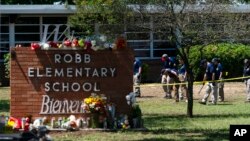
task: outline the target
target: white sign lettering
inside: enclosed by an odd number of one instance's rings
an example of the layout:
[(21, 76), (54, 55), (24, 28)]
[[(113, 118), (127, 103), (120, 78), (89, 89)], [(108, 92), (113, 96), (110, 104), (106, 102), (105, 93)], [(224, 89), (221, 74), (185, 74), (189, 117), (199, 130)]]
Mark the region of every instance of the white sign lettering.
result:
[[(58, 68), (56, 67), (43, 67), (45, 68), (37, 67), (28, 67), (28, 77), (35, 78), (53, 78), (52, 81), (44, 82), (44, 90), (46, 93), (53, 92), (59, 92), (57, 93), (66, 92), (80, 92), (78, 91), (87, 92), (97, 92), (101, 91), (98, 82), (72, 82), (76, 77), (79, 81), (79, 77), (84, 79), (85, 78), (95, 78), (116, 77), (116, 67), (100, 67), (102, 68), (89, 67), (82, 65), (79, 67), (60, 67), (64, 64), (70, 66), (69, 64), (82, 64), (86, 64), (91, 63), (91, 56), (88, 54), (81, 54), (75, 53), (77, 54), (54, 54), (54, 64), (60, 64)], [(51, 98), (47, 95), (43, 95), (42, 105), (41, 109), (40, 114), (54, 114), (77, 113), (81, 113), (83, 112), (81, 108), (82, 101), (76, 101), (64, 99), (62, 101)], [(69, 82), (66, 81), (68, 77)], [(53, 80), (58, 80), (54, 82)], [(65, 81), (58, 81), (63, 80)], [(62, 78), (58, 79), (57, 78)]]
[(84, 113), (84, 109), (80, 108), (82, 107), (82, 101), (74, 100), (65, 100), (67, 99), (62, 100), (62, 101), (51, 98), (47, 95), (43, 95), (42, 105), (41, 109), (40, 114), (56, 114), (79, 113)]
[(64, 54), (66, 55), (56, 54), (54, 56), (54, 62), (57, 63), (75, 63), (77, 64), (82, 63), (86, 63), (86, 64), (91, 62), (91, 59), (89, 54), (85, 54), (81, 55), (77, 53), (73, 55), (71, 54)]
[(55, 83), (45, 82), (44, 88), (45, 86), (45, 92), (50, 92), (54, 91), (55, 92), (59, 92), (60, 89), (62, 93), (63, 92), (67, 92), (71, 91), (75, 92), (79, 92), (80, 90), (84, 92), (88, 92), (92, 91), (96, 92), (100, 91), (100, 90), (99, 86), (97, 82), (92, 83), (88, 82), (85, 82), (81, 84), (76, 82), (73, 83), (63, 82), (62, 83), (56, 82)]
[(34, 77), (34, 68), (33, 67), (29, 67), (28, 70), (28, 77)]
[(31, 77), (70, 77), (68, 78), (74, 77), (78, 78), (79, 77), (115, 77), (116, 75), (116, 68), (91, 68), (87, 67), (73, 68), (55, 68), (53, 69), (49, 67), (47, 67), (43, 69), (39, 68), (29, 67), (28, 70), (28, 76)]

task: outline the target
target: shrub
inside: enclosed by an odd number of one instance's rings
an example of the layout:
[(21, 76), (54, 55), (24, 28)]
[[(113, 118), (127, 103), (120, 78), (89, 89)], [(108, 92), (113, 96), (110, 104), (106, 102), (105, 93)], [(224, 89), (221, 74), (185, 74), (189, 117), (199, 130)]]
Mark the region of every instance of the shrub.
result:
[(213, 44), (203, 47), (198, 45), (196, 46), (191, 47), (190, 53), (189, 56), (189, 61), (194, 73), (195, 77), (196, 80), (200, 80), (202, 76), (202, 71), (199, 66), (201, 58), (202, 59), (206, 59), (210, 61), (215, 57), (220, 58), (221, 62), (223, 66), (223, 70), (224, 72), (228, 72), (228, 77), (240, 77), (242, 76), (243, 66), (243, 60), (246, 58), (250, 58), (250, 46), (240, 44), (220, 43), (218, 44)]
[(6, 53), (8, 54), (4, 54), (4, 58), (5, 72), (5, 77), (8, 78), (10, 77), (10, 53)]

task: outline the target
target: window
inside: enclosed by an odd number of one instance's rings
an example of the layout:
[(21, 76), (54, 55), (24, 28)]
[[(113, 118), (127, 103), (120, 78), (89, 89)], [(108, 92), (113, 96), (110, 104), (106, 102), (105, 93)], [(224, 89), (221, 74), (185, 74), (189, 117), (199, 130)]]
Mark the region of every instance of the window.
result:
[(8, 53), (9, 51), (9, 28), (8, 24), (9, 22), (9, 18), (7, 17), (0, 17), (0, 62), (4, 62), (4, 54)]
[[(159, 58), (165, 53), (169, 54), (171, 56), (175, 56), (176, 54), (175, 45), (171, 43), (170, 44), (169, 37), (170, 39), (171, 30), (167, 23), (170, 22), (168, 17), (158, 17), (154, 15), (150, 18), (146, 18), (148, 19), (143, 21), (143, 20), (139, 18), (133, 18), (127, 22), (131, 24), (128, 24), (127, 27), (126, 34), (128, 46), (134, 49), (135, 53), (135, 56), (140, 58), (147, 59), (152, 59)], [(162, 26), (162, 24), (166, 25), (166, 26)], [(138, 23), (141, 22), (140, 24)]]
[[(15, 33), (39, 33), (40, 29), (39, 30), (40, 26), (38, 25), (31, 25), (33, 26), (29, 25), (20, 25), (16, 24), (15, 29)], [(30, 28), (31, 27), (33, 28)]]
[(39, 24), (39, 17), (18, 17), (16, 20), (15, 24)]
[(1, 25), (4, 24), (9, 24), (9, 17), (1, 17), (0, 15), (0, 21)]
[(40, 30), (39, 21), (39, 17), (19, 17), (16, 22), (15, 25), (15, 44), (22, 44), (22, 46), (30, 46), (31, 41), (32, 42), (36, 42), (40, 41)]
[[(24, 46), (28, 46), (33, 42), (40, 42), (43, 35), (45, 25), (50, 25), (48, 26), (47, 39), (49, 35), (52, 34), (56, 27), (56, 25), (60, 25), (59, 29), (59, 33), (58, 38), (64, 32), (67, 27), (67, 25), (63, 25), (67, 23), (67, 17), (60, 17), (54, 16), (46, 17), (42, 17), (36, 16), (38, 17), (18, 17), (15, 24), (15, 44), (21, 44)], [(50, 41), (54, 39), (54, 35), (53, 35), (47, 40)], [(60, 39), (61, 42), (65, 37), (65, 35), (62, 35)], [(43, 23), (40, 23), (40, 18), (42, 22), (43, 20)]]
[(127, 41), (127, 45), (130, 47), (133, 47), (133, 49), (145, 49), (149, 50), (150, 48), (150, 42), (148, 41), (144, 42), (146, 41)]
[(67, 17), (43, 17), (43, 24), (67, 24)]

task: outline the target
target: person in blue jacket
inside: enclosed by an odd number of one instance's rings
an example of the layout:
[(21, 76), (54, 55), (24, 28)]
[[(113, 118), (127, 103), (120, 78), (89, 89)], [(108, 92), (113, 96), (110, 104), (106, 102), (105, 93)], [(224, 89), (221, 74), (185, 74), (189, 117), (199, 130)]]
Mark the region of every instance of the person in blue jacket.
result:
[(172, 93), (171, 95), (173, 88), (173, 87), (172, 83), (174, 82), (172, 78), (167, 75), (167, 73), (162, 73), (166, 70), (164, 69), (171, 69), (169, 70), (175, 69), (176, 65), (176, 63), (175, 63), (173, 58), (169, 57), (167, 54), (163, 54), (161, 58), (161, 60), (163, 63), (163, 67), (161, 73), (161, 83), (165, 85), (163, 85), (163, 89), (165, 93), (165, 94), (164, 98), (171, 99), (172, 97)]
[(205, 59), (201, 61), (201, 67), (205, 68), (206, 69), (205, 72), (203, 79), (204, 83), (203, 83), (204, 85), (206, 81), (206, 92), (201, 101), (200, 104), (206, 104), (209, 96), (212, 91), (212, 104), (215, 105), (217, 104), (217, 95), (218, 89), (217, 82), (214, 82), (219, 79), (219, 75), (217, 74), (216, 73), (216, 68), (218, 64), (218, 59), (213, 57), (212, 62), (210, 62)]

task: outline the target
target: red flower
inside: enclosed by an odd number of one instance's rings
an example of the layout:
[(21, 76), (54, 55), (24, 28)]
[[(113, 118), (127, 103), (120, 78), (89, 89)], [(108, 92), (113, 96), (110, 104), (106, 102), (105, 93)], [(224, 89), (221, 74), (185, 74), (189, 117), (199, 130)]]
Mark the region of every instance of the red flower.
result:
[(125, 41), (124, 37), (120, 37), (122, 36), (118, 37), (116, 41), (116, 45), (118, 49), (125, 48), (126, 48), (126, 39)]

